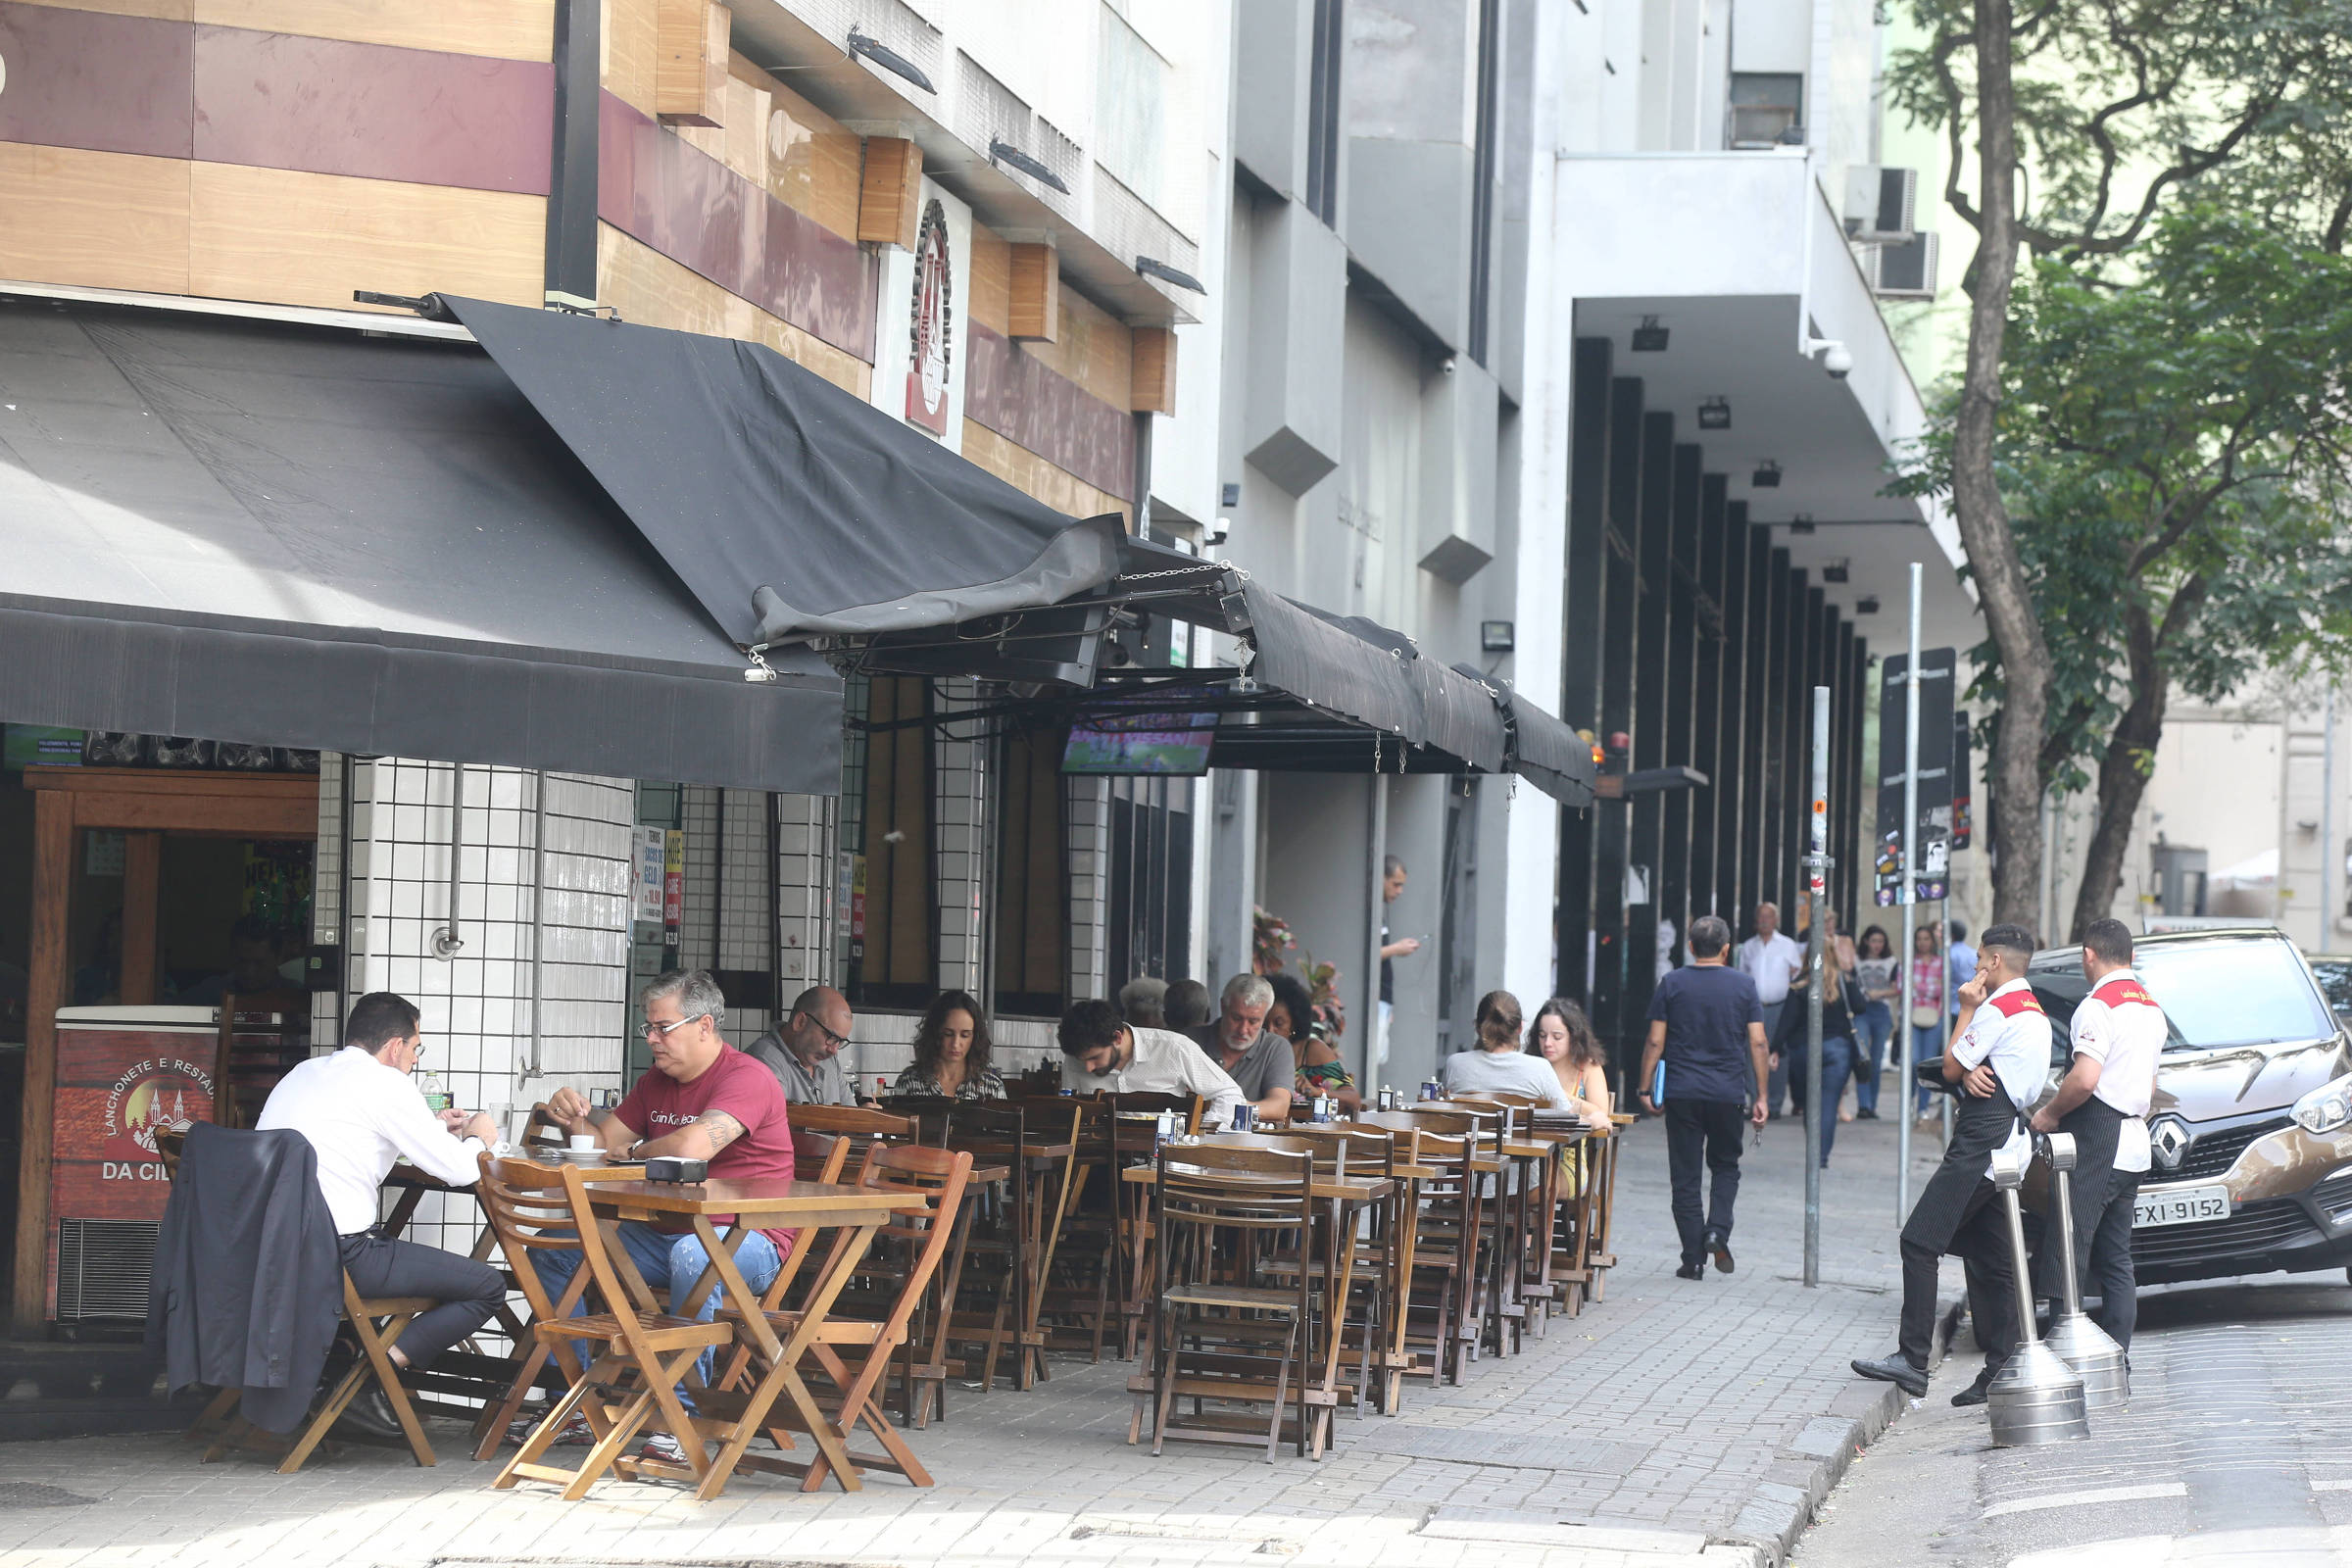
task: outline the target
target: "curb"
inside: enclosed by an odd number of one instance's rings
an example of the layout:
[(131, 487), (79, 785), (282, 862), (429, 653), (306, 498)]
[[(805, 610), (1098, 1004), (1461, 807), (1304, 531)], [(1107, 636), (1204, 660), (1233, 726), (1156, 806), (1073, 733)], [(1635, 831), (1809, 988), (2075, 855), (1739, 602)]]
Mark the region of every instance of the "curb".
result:
[[(1710, 1538), (1713, 1543), (1750, 1548), (1758, 1568), (1779, 1568), (1854, 1458), (1888, 1428), (1905, 1408), (1908, 1398), (1897, 1385), (1858, 1382), (1835, 1396), (1827, 1413), (1812, 1419), (1782, 1450), (1729, 1529)], [(1931, 1376), (1945, 1356), (1964, 1311), (1964, 1302), (1953, 1299), (1940, 1307), (1930, 1361)]]

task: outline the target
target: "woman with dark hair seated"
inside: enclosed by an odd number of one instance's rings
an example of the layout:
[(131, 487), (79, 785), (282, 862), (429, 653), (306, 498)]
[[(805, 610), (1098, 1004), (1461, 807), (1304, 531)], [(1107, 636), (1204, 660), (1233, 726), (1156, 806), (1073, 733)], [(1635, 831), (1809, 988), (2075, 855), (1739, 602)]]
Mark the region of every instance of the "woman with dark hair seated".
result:
[(1362, 1108), (1361, 1097), (1338, 1051), (1329, 1043), (1307, 987), (1293, 975), (1278, 973), (1267, 977), (1275, 995), (1262, 1027), (1293, 1043), (1297, 1065), (1295, 1095), (1307, 1102), (1319, 1095), (1332, 1097), (1344, 1114), (1353, 1115)]
[(992, 1045), (982, 1009), (974, 998), (962, 991), (948, 991), (935, 998), (923, 1016), (913, 1044), (914, 1061), (894, 1081), (891, 1097), (932, 1097), (975, 1100), (1007, 1098), (1004, 1080), (991, 1063)]

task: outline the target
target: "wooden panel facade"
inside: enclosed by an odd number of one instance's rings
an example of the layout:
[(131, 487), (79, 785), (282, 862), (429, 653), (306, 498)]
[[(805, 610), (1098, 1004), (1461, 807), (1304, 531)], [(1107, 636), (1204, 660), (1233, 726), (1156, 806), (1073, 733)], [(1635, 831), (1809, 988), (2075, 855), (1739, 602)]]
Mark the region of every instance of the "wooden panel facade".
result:
[(1009, 326), (1006, 334), (1016, 340), (1052, 343), (1058, 337), (1060, 286), (1057, 253), (1053, 245), (1042, 243), (1014, 243), (1010, 248)]
[(1083, 480), (968, 417), (964, 422), (962, 455), (989, 472), (1046, 504), (1076, 517), (1117, 513), (1132, 526), (1132, 509), (1125, 501)]
[(433, 0), (428, 4), (388, 4), (383, 0), (193, 0), (192, 20), (200, 24), (389, 45), (412, 49), (544, 62), (551, 59), (556, 0)]
[(1128, 406), (1132, 412), (1169, 415), (1175, 413), (1177, 345), (1172, 326), (1139, 326), (1132, 330), (1132, 393)]
[(864, 401), (870, 393), (871, 365), (779, 318), (612, 227), (599, 224), (599, 298), (631, 322), (762, 342)]
[(919, 146), (911, 140), (869, 136), (865, 141), (858, 235), (860, 242), (887, 243), (911, 251), (917, 242), (920, 222), (922, 159)]
[(189, 293), (190, 165), (180, 160), (0, 142), (0, 275), (21, 280), (173, 294)]
[(729, 73), (731, 14), (718, 0), (659, 0), (657, 12), (655, 77), (656, 116), (668, 125), (720, 126)]

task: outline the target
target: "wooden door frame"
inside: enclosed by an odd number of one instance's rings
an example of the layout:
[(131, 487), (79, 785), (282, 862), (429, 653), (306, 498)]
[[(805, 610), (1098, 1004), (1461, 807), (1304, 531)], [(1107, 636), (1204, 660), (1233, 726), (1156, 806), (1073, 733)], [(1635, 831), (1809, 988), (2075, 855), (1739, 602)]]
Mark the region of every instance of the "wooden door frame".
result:
[[(142, 872), (152, 872), (162, 832), (270, 839), (316, 839), (318, 835), (318, 779), (310, 775), (33, 766), (24, 769), (24, 787), (35, 794), (27, 1014), (11, 1315), (17, 1334), (38, 1334), (45, 1322), (53, 1100), (56, 1075), (56, 1017), (69, 986), (69, 909), (75, 830), (82, 828), (118, 829), (141, 838)], [(127, 973), (131, 932), (126, 909), (124, 951)]]

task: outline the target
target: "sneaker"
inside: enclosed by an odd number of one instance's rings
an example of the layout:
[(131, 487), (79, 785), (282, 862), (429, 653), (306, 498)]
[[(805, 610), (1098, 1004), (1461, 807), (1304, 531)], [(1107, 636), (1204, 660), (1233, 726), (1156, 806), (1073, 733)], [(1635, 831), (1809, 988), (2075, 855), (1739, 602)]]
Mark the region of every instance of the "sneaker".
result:
[(644, 1460), (682, 1466), (688, 1462), (683, 1448), (672, 1434), (657, 1433), (648, 1436), (637, 1456)]
[[(551, 1446), (591, 1446), (594, 1442), (594, 1432), (582, 1411), (575, 1409), (553, 1441)], [(510, 1423), (508, 1439), (518, 1446), (526, 1442), (544, 1418), (526, 1416)]]

